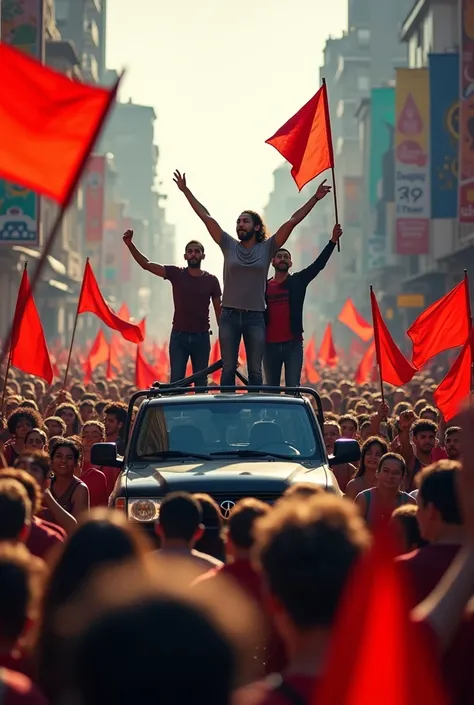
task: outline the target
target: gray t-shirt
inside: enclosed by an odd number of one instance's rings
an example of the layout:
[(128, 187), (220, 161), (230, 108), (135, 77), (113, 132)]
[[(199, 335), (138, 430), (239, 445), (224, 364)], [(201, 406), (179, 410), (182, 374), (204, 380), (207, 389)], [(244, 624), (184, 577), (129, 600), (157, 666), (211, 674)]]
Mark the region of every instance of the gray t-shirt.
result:
[(224, 256), (223, 283), (224, 281), (222, 306), (237, 309), (253, 311), (265, 311), (266, 306), (265, 299), (266, 285), (270, 263), (276, 251), (277, 247), (273, 236), (260, 243), (255, 244), (252, 248), (247, 249), (237, 240), (226, 232), (222, 232), (220, 246)]

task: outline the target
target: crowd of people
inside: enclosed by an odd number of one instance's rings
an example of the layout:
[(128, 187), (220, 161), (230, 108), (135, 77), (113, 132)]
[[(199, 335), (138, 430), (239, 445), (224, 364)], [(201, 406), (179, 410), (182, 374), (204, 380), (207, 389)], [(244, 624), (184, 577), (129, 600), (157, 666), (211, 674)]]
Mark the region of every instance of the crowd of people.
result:
[(470, 664), (474, 650), (473, 622), (466, 606), (474, 590), (474, 465), (474, 417), (471, 409), (446, 428), (433, 405), (434, 380), (422, 374), (404, 389), (384, 388), (384, 399), (374, 384), (357, 388), (347, 369), (322, 372), (320, 392), (325, 414), (323, 437), (329, 455), (337, 438), (356, 438), (362, 447), (360, 463), (333, 468), (344, 497), (328, 496), (314, 484), (295, 484), (273, 507), (251, 497), (238, 502), (226, 521), (211, 496), (170, 493), (161, 504), (155, 542), (127, 521), (125, 512), (106, 506), (119, 472), (116, 468), (93, 467), (90, 460), (91, 445), (104, 440), (116, 443), (123, 454), (127, 406), (121, 401), (130, 390), (128, 380), (109, 383), (100, 378), (84, 387), (79, 378), (72, 381), (69, 391), (46, 387), (13, 370), (7, 386), (3, 435), (3, 468), (0, 472), (0, 668), (0, 680), (9, 695), (5, 703), (129, 703), (134, 696), (163, 702), (268, 703), (307, 703), (324, 680), (324, 659), (347, 581), (360, 556), (369, 550), (378, 525), (391, 525), (399, 545), (397, 564), (406, 577), (413, 610), (413, 625), (430, 634), (429, 643), (440, 644), (435, 656), (453, 705), (473, 702), (474, 686)]

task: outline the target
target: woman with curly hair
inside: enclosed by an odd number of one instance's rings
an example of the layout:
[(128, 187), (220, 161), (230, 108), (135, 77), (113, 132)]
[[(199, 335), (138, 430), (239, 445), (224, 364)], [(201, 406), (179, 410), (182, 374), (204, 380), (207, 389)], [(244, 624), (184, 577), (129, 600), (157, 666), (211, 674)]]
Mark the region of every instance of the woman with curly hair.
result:
[(219, 335), (223, 366), (221, 385), (235, 385), (235, 375), (238, 363), (239, 348), (242, 337), (245, 345), (249, 380), (251, 385), (263, 385), (262, 364), (266, 331), (264, 314), (266, 307), (265, 293), (270, 263), (277, 251), (282, 248), (297, 225), (309, 214), (316, 204), (330, 192), (331, 187), (322, 182), (313, 196), (286, 221), (272, 237), (267, 237), (266, 229), (261, 217), (255, 211), (245, 210), (237, 217), (236, 228), (237, 240), (225, 232), (204, 206), (200, 203), (187, 186), (186, 175), (176, 171), (174, 175), (174, 181), (223, 253), (224, 259), (224, 283), (222, 309), (219, 326)]
[(28, 433), (34, 429), (43, 428), (43, 420), (39, 412), (29, 408), (20, 407), (9, 416), (7, 424), (8, 430), (11, 435), (11, 439), (4, 444), (4, 456), (8, 466), (13, 466), (16, 460), (25, 449), (25, 441)]
[(380, 437), (370, 437), (363, 444), (361, 450), (361, 457), (358, 470), (355, 476), (348, 484), (346, 488), (346, 496), (354, 500), (359, 493), (376, 486), (376, 477), (381, 457), (387, 453), (389, 449), (386, 440)]

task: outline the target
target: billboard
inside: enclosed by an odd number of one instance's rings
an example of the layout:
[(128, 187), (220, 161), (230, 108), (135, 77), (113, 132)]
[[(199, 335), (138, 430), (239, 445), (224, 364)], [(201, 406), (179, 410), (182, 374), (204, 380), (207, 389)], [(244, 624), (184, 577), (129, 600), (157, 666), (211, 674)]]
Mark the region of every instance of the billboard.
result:
[[(0, 179), (0, 244), (38, 246), (40, 242), (40, 199), (34, 192), (19, 185)], [(1, 33), (2, 41), (11, 45), (35, 58), (44, 61), (44, 0), (4, 0), (1, 4)], [(18, 95), (18, 100), (23, 99)]]
[(458, 204), (459, 222), (464, 223), (474, 223), (474, 89), (474, 0), (460, 0), (460, 67), (458, 84), (460, 88), (460, 108), (459, 167)]
[(395, 89), (391, 87), (372, 88), (371, 95), (370, 142), (370, 176), (369, 191), (371, 208), (375, 207), (377, 201), (383, 197), (383, 158), (392, 143), (393, 148), (392, 134), (395, 122)]
[(450, 53), (430, 55), (429, 60), (430, 88), (430, 135), (431, 185), (431, 216), (435, 219), (457, 219), (458, 197), (458, 162), (459, 140), (459, 90), (458, 86), (459, 66), (459, 54)]
[(420, 255), (429, 253), (430, 241), (429, 235), (430, 231), (431, 201), (429, 141), (429, 73), (427, 69), (397, 69), (396, 92), (395, 164), (395, 218), (396, 222), (395, 251), (397, 255)]

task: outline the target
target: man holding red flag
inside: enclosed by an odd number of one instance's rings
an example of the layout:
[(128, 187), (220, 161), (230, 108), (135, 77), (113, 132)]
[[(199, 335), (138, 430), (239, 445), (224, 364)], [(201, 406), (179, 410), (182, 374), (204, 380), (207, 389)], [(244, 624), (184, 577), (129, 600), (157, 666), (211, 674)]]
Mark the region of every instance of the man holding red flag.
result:
[[(169, 352), (171, 372), (170, 381), (175, 382), (186, 377), (186, 369), (189, 359), (191, 359), (193, 374), (206, 369), (209, 365), (210, 345), (210, 302), (212, 301), (217, 322), (219, 324), (221, 304), (221, 291), (218, 279), (213, 275), (201, 269), (202, 262), (205, 258), (204, 246), (199, 242), (194, 240), (186, 244), (184, 258), (188, 267), (163, 265), (150, 261), (133, 243), (133, 230), (127, 230), (123, 239), (133, 258), (143, 269), (171, 282), (175, 309), (169, 345)], [(207, 377), (204, 375), (196, 380), (196, 386), (207, 386)]]
[(299, 386), (303, 361), (303, 308), (307, 287), (325, 267), (342, 234), (341, 226), (336, 224), (330, 241), (312, 264), (299, 272), (292, 274), (289, 271), (292, 266), (291, 253), (285, 247), (278, 250), (272, 261), (275, 273), (267, 283), (266, 298), (267, 303), (266, 316), (266, 340), (264, 358), (264, 365), (266, 384), (279, 387), (283, 365), (285, 369), (285, 384), (289, 387)]
[(179, 189), (185, 196), (195, 213), (203, 222), (212, 238), (220, 247), (224, 256), (224, 282), (223, 303), (219, 334), (223, 366), (221, 384), (234, 386), (240, 343), (243, 337), (246, 351), (249, 381), (250, 385), (263, 385), (262, 365), (265, 342), (265, 296), (267, 275), (271, 260), (284, 245), (297, 225), (307, 217), (318, 201), (325, 197), (332, 189), (322, 181), (315, 194), (282, 225), (273, 236), (267, 238), (265, 226), (261, 217), (253, 211), (243, 211), (236, 220), (237, 240), (226, 233), (188, 188), (185, 174), (175, 171), (174, 180)]

